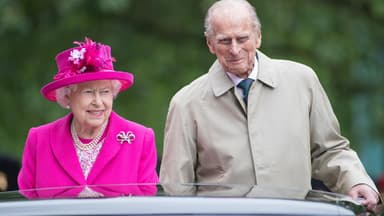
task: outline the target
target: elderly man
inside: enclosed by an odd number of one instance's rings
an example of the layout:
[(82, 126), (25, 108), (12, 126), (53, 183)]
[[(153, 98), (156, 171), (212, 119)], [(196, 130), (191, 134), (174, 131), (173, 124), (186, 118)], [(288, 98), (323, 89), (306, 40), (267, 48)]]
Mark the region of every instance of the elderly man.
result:
[(364, 205), (373, 211), (379, 199), (376, 187), (366, 172), (356, 153), (350, 149), (348, 140), (340, 135), (339, 125), (326, 95), (314, 71), (307, 66), (291, 61), (271, 59), (259, 51), (261, 40), (260, 22), (253, 7), (246, 0), (221, 0), (213, 4), (208, 10), (205, 21), (205, 34), (209, 51), (217, 57), (217, 61), (212, 65), (208, 72), (180, 90), (171, 100), (165, 128), (165, 139), (160, 177), (166, 192), (177, 195), (195, 194), (200, 195), (251, 195), (270, 197), (304, 198), (311, 186), (312, 177), (323, 181), (332, 191), (347, 194), (356, 199), (361, 197)]

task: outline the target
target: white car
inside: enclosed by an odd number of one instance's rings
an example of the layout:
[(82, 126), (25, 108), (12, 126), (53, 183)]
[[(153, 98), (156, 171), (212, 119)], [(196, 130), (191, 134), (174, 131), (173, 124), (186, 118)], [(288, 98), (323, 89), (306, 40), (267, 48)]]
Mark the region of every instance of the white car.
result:
[(109, 216), (116, 215), (120, 216), (133, 215), (155, 215), (159, 216), (166, 215), (222, 215), (226, 216), (233, 215), (315, 215), (321, 216), (332, 215), (355, 215), (365, 213), (365, 208), (357, 202), (346, 196), (333, 193), (318, 191), (311, 191), (305, 200), (300, 200), (273, 198), (227, 197), (209, 197), (167, 196), (161, 190), (161, 186), (159, 186), (159, 192), (157, 196), (132, 196), (101, 198), (70, 198), (27, 200), (16, 191), (0, 193), (0, 215), (9, 216), (67, 216), (98, 215)]

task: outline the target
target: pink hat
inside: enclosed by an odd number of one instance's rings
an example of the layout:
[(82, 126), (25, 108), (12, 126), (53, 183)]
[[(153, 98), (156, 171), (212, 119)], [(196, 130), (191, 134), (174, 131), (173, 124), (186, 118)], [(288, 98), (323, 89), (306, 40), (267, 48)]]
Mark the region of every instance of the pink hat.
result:
[(133, 84), (134, 77), (131, 73), (119, 71), (115, 71), (113, 67), (113, 63), (115, 60), (111, 55), (111, 50), (110, 46), (95, 42), (86, 37), (84, 42), (73, 42), (79, 46), (63, 51), (56, 56), (56, 61), (58, 68), (58, 73), (54, 76), (53, 81), (45, 85), (41, 90), (41, 92), (45, 98), (51, 101), (56, 101), (56, 89), (70, 85), (89, 81), (102, 80), (118, 80), (121, 84), (120, 92), (125, 90)]

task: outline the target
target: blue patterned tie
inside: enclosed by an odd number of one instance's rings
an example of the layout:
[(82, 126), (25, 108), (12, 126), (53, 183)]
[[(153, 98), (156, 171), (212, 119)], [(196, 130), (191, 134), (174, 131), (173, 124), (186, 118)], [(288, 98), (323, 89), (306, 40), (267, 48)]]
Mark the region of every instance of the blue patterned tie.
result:
[(255, 80), (248, 78), (243, 80), (236, 86), (242, 89), (243, 91), (243, 99), (245, 103), (246, 104), (247, 104), (247, 100), (249, 92), (250, 87), (252, 83)]

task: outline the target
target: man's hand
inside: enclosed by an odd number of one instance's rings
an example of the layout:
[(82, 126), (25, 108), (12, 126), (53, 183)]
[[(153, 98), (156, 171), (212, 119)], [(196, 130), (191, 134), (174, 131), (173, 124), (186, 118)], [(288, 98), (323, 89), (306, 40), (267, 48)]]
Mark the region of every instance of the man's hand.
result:
[(379, 197), (377, 193), (369, 186), (365, 184), (358, 184), (354, 186), (353, 186), (349, 192), (348, 195), (352, 197), (353, 199), (357, 200), (361, 200), (362, 205), (366, 206), (366, 207), (369, 211), (376, 212), (376, 208), (379, 201)]

